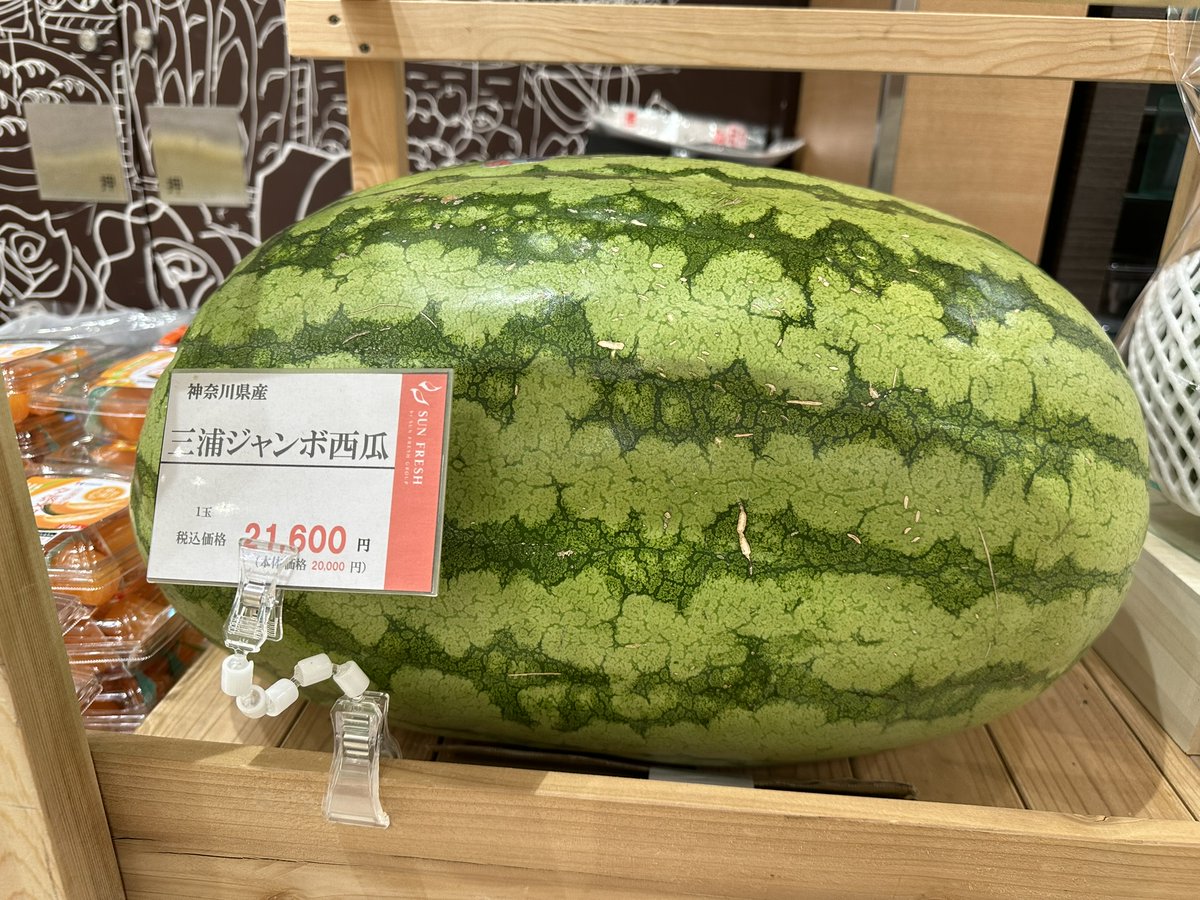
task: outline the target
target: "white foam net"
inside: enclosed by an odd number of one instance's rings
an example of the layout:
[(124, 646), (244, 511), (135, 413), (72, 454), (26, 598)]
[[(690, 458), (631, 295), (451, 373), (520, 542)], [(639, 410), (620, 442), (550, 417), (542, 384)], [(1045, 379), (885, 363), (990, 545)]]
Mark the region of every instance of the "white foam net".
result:
[(1126, 352), (1128, 368), (1144, 412), (1149, 436), (1152, 476), (1172, 502), (1193, 514), (1200, 515), (1200, 404), (1200, 251), (1194, 251), (1161, 268), (1141, 296)]

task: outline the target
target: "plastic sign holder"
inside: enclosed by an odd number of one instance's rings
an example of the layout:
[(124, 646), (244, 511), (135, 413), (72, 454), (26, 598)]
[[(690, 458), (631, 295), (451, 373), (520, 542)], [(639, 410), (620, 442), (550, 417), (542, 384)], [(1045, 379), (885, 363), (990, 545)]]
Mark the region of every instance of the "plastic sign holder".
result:
[(279, 641), (282, 637), (282, 592), (280, 585), (288, 566), (299, 554), (290, 546), (260, 541), (242, 540), (239, 545), (240, 577), (232, 607), (224, 629), (225, 645), (236, 654), (246, 654), (259, 651), (266, 641)]
[(221, 691), (234, 698), (238, 709), (247, 717), (278, 716), (299, 698), (299, 689), (331, 678), (344, 693), (331, 712), (334, 735), (334, 750), (329, 782), (323, 806), (325, 818), (330, 822), (388, 828), (390, 821), (379, 800), (379, 761), (381, 757), (399, 758), (399, 749), (387, 727), (389, 700), (388, 693), (367, 690), (370, 681), (354, 660), (336, 666), (325, 653), (298, 661), (291, 678), (280, 679), (265, 689), (253, 683), (254, 665), (248, 654), (260, 651), (267, 640), (277, 641), (282, 638), (283, 584), (298, 554), (291, 546), (244, 538), (239, 544), (240, 579), (224, 631), (225, 645), (231, 652), (222, 665)]
[(379, 761), (381, 757), (400, 758), (399, 748), (387, 726), (389, 695), (383, 692), (367, 691), (357, 698), (343, 697), (334, 704), (331, 714), (334, 734), (334, 749), (332, 766), (323, 808), (326, 819), (332, 822), (388, 828), (391, 819), (383, 809), (379, 797)]

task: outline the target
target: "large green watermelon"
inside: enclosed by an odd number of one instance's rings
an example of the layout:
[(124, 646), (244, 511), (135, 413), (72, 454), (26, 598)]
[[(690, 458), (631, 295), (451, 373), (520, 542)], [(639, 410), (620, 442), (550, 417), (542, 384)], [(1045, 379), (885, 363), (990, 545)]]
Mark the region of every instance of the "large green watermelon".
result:
[[(262, 654), (266, 665), (287, 674), (297, 658), (320, 651), (356, 659), (391, 698), (398, 721), (440, 732), (681, 762), (764, 763), (860, 753), (916, 741), (983, 722), (1030, 700), (1067, 669), (1109, 622), (1127, 589), (1147, 524), (1147, 450), (1140, 410), (1114, 349), (1083, 308), (1047, 276), (992, 238), (941, 214), (875, 193), (789, 173), (678, 159), (592, 158), (427, 172), (344, 199), (280, 234), (250, 256), (200, 311), (176, 358), (179, 368), (453, 367), (456, 381), (439, 597), (288, 593), (285, 640)], [(152, 528), (167, 376), (156, 393), (139, 451), (133, 512), (143, 546)], [(218, 640), (232, 591), (176, 586), (167, 591), (185, 615)]]

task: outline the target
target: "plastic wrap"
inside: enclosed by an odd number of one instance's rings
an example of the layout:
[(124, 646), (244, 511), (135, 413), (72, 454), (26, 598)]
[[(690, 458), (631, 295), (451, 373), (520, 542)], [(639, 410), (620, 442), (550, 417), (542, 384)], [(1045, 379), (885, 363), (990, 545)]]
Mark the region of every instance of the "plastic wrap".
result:
[(27, 482), (44, 551), (51, 589), (59, 597), (84, 607), (86, 616), (76, 616), (70, 627), (64, 629), (64, 640), (71, 662), (98, 666), (134, 662), (148, 658), (177, 635), (182, 625), (157, 586), (146, 581), (144, 563), (136, 547), (128, 511), (129, 481), (111, 474), (50, 473), (28, 477)]
[(205, 645), (204, 639), (191, 626), (186, 626), (167, 643), (148, 658), (137, 663), (91, 671), (77, 666), (72, 668), (78, 677), (95, 677), (99, 684), (96, 695), (84, 713), (84, 727), (95, 730), (130, 732), (138, 729), (149, 713), (195, 660)]
[(158, 378), (173, 359), (176, 342), (187, 326), (180, 326), (164, 335), (149, 329), (135, 330), (117, 344), (98, 339), (89, 329), (0, 340), (0, 367), (21, 454), (29, 473), (44, 463), (85, 467), (92, 471), (113, 470), (130, 474), (149, 399)]
[[(1179, 195), (1175, 203), (1190, 203), (1190, 212), (1166, 249), (1159, 268), (1134, 305), (1117, 340), (1145, 415), (1149, 439), (1152, 488), (1152, 527), (1169, 531), (1168, 537), (1200, 556), (1200, 213), (1196, 196)], [(1167, 12), (1170, 59), (1194, 141), (1200, 146), (1200, 10), (1172, 8)]]

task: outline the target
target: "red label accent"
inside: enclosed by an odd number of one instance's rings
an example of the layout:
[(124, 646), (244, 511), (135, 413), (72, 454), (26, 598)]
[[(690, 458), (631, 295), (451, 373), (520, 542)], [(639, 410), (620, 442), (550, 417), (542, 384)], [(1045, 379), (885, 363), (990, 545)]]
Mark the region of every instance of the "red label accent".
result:
[(442, 475), (442, 451), (448, 393), (448, 376), (442, 372), (404, 376), (401, 393), (388, 539), (388, 552), (384, 583), (385, 590), (428, 593), (433, 591), (434, 556), (437, 544), (439, 506)]

